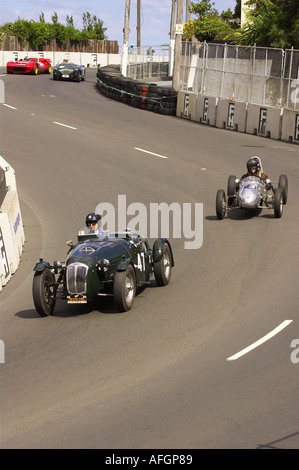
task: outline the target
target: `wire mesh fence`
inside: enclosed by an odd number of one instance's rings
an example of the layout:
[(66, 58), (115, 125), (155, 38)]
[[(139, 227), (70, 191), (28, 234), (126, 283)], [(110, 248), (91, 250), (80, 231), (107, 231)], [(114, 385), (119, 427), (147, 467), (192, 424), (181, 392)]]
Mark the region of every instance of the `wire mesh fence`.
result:
[(181, 90), (191, 91), (209, 96), (246, 102), (295, 109), (299, 109), (299, 50), (292, 49), (288, 50), (269, 48), (237, 46), (224, 44), (183, 42), (182, 49), (182, 57), (180, 69), (179, 86)]
[(153, 46), (131, 47), (129, 49), (127, 73), (127, 76), (133, 79), (140, 80), (168, 77), (169, 59), (169, 45), (160, 45), (158, 46)]

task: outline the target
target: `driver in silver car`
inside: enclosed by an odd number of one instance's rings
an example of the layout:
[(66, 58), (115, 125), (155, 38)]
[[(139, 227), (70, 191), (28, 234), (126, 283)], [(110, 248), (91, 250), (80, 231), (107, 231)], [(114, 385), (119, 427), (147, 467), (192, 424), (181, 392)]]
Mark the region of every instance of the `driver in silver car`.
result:
[(268, 176), (268, 175), (262, 172), (261, 163), (260, 158), (256, 156), (252, 156), (246, 163), (247, 171), (248, 172), (241, 176), (240, 180), (236, 180), (237, 187), (239, 187), (240, 182), (242, 182), (246, 177), (250, 176), (254, 176), (260, 178), (265, 184), (267, 189), (271, 189), (272, 186), (271, 181)]

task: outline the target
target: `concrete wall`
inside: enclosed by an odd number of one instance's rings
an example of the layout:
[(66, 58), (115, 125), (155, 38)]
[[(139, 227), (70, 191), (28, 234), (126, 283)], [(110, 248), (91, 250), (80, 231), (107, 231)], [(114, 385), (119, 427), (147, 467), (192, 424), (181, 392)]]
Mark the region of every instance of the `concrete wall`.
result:
[(60, 62), (65, 58), (69, 59), (70, 62), (73, 62), (87, 66), (93, 67), (113, 65), (119, 65), (121, 62), (121, 54), (110, 54), (78, 52), (59, 52), (51, 51), (53, 52), (43, 51), (0, 51), (0, 66), (6, 67), (7, 62), (22, 59), (26, 56), (30, 57), (34, 57), (49, 58), (52, 62), (53, 66)]

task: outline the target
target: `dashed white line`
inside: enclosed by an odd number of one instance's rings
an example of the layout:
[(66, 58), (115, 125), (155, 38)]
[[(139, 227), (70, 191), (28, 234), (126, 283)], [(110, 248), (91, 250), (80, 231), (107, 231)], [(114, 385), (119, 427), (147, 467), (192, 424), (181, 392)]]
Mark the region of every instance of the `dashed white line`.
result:
[(234, 355), (226, 359), (229, 361), (235, 360), (246, 354), (252, 350), (256, 348), (277, 334), (282, 330), (288, 326), (293, 320), (286, 320), (283, 322), (273, 330), (269, 333), (263, 337), (246, 348), (242, 350)]
[(77, 128), (71, 126), (58, 122), (56, 122), (56, 121), (52, 123), (65, 127), (76, 130)]
[(5, 106), (12, 109), (16, 110), (17, 108), (12, 106), (5, 103), (3, 103), (3, 106)]
[(139, 148), (133, 148), (136, 150), (146, 153), (151, 154), (151, 155), (166, 159), (169, 157), (165, 156), (155, 153)]

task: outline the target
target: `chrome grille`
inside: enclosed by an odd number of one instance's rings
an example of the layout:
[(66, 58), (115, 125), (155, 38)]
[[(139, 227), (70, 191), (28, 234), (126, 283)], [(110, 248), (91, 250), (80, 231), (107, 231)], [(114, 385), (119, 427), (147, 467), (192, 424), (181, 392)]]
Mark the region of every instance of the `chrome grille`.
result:
[(79, 294), (84, 295), (87, 291), (87, 280), (88, 266), (82, 263), (77, 262), (71, 264), (67, 266), (66, 279), (67, 285), (67, 289), (70, 294)]

